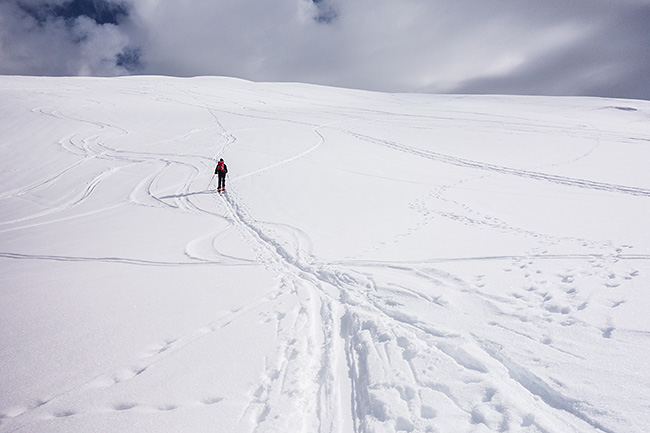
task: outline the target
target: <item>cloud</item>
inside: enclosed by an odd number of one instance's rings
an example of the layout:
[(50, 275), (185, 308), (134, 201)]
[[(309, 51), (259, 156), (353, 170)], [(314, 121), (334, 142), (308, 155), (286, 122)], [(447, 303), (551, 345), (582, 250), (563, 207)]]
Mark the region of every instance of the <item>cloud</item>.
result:
[(528, 94), (573, 95), (591, 95), (650, 99), (650, 83), (647, 78), (650, 72), (650, 4), (628, 5), (604, 13), (594, 14), (581, 20), (571, 21), (570, 25), (579, 30), (573, 37), (559, 37), (561, 43), (554, 47), (550, 45), (540, 52), (506, 74), (492, 76), (486, 75), (464, 81), (455, 91), (470, 93), (505, 93)]
[(317, 10), (313, 17), (316, 22), (321, 23), (331, 24), (338, 17), (338, 13), (336, 9), (326, 0), (311, 0), (316, 6)]
[(384, 91), (550, 94), (632, 97), (650, 99), (646, 76), (650, 76), (650, 2), (646, 0), (618, 0), (614, 2), (587, 2), (575, 0), (546, 0), (542, 2), (523, 2), (516, 0), (315, 0), (222, 0), (213, 3), (195, 0), (94, 0), (26, 0), (18, 1), (0, 0), (0, 73), (112, 75), (130, 73), (160, 74), (181, 76), (228, 75), (259, 81), (297, 81)]
[(120, 20), (128, 16), (128, 11), (126, 7), (123, 3), (113, 3), (103, 0), (52, 0), (47, 2), (31, 0), (17, 1), (16, 5), (27, 14), (34, 18), (40, 23), (46, 22), (48, 18), (53, 17), (66, 19), (68, 20), (80, 17), (86, 17), (98, 24), (119, 24)]
[(132, 40), (119, 23), (127, 21), (129, 13), (126, 4), (101, 0), (90, 1), (78, 0), (57, 0), (43, 1), (33, 0), (11, 1), (0, 1), (0, 73), (7, 74), (48, 75), (116, 75), (128, 73), (139, 67), (138, 50), (131, 46)]

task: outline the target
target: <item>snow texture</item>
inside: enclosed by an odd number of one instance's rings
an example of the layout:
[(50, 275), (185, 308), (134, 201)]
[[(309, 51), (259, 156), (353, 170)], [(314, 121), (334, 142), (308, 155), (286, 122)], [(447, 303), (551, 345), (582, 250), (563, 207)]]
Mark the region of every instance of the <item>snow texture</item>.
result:
[[(409, 432), (644, 433), (650, 418), (650, 231), (646, 230), (650, 209), (650, 103), (645, 101), (575, 98), (384, 94), (297, 84), (255, 83), (225, 78), (36, 78), (0, 76), (0, 150), (0, 432)], [(214, 162), (223, 156), (229, 168), (226, 194), (215, 192)]]

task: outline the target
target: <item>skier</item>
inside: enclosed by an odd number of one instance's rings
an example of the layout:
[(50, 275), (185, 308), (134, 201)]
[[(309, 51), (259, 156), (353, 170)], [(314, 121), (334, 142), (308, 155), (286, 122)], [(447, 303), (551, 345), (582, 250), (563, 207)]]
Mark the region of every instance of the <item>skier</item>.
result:
[(218, 189), (216, 190), (220, 191), (218, 192), (225, 191), (225, 180), (227, 172), (228, 172), (227, 167), (222, 157), (218, 162), (214, 173), (218, 175)]

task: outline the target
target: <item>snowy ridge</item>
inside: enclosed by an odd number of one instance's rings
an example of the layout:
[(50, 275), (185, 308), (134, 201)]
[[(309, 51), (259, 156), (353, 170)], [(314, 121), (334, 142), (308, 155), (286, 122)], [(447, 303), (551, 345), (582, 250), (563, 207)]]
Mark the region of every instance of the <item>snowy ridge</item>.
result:
[[(0, 309), (0, 432), (174, 431), (209, 432), (608, 432), (644, 432), (648, 417), (650, 376), (646, 372), (649, 343), (650, 236), (643, 228), (650, 213), (650, 181), (645, 166), (650, 138), (650, 103), (574, 98), (523, 98), (382, 94), (295, 84), (262, 84), (222, 78), (175, 79), (160, 77), (89, 79), (2, 77), (0, 111), (4, 167), (0, 192)], [(222, 156), (229, 166), (227, 193), (215, 192), (214, 163)]]

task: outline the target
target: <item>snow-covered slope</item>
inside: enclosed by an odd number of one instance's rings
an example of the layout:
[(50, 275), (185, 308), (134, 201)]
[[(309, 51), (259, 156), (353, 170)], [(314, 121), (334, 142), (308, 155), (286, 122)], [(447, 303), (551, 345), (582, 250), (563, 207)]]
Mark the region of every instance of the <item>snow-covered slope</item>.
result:
[[(650, 416), (650, 230), (646, 227), (650, 211), (650, 102), (598, 99), (384, 94), (293, 84), (262, 84), (223, 78), (0, 78), (0, 432), (541, 432), (646, 432)], [(229, 165), (228, 193), (218, 195), (212, 172), (219, 156)]]

